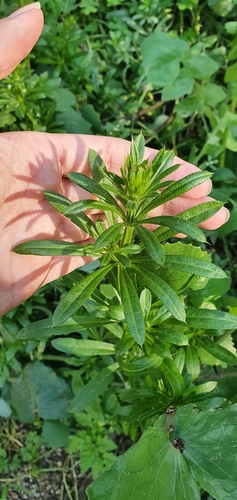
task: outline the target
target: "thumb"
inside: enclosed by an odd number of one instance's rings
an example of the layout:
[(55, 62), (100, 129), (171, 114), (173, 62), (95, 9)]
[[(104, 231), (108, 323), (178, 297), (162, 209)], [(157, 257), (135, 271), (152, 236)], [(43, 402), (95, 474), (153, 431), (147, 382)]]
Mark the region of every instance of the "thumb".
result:
[(40, 8), (40, 2), (35, 2), (35, 3), (27, 5), (16, 11), (7, 18), (0, 20), (0, 80), (10, 74), (21, 61), (29, 54), (39, 37), (43, 27), (43, 14)]

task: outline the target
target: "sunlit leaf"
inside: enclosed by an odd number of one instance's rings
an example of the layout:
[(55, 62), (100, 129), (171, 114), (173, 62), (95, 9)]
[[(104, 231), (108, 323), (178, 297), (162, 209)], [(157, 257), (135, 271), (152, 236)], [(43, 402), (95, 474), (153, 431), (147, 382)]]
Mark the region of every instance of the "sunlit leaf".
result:
[(121, 270), (120, 283), (120, 287), (121, 299), (124, 311), (125, 319), (128, 325), (129, 330), (134, 340), (141, 346), (143, 345), (145, 336), (145, 326), (144, 319), (140, 303), (135, 286), (134, 286), (133, 282), (127, 273)]
[(51, 342), (54, 348), (62, 352), (76, 356), (82, 357), (83, 356), (112, 355), (114, 352), (114, 345), (106, 342), (97, 341), (84, 339), (75, 339), (71, 337), (69, 338), (57, 338)]
[(93, 273), (88, 275), (84, 278), (68, 292), (68, 294), (61, 300), (54, 313), (53, 318), (53, 326), (62, 323), (67, 320), (70, 316), (80, 308), (90, 296), (97, 286), (111, 269), (112, 269), (113, 265), (108, 265), (97, 270)]

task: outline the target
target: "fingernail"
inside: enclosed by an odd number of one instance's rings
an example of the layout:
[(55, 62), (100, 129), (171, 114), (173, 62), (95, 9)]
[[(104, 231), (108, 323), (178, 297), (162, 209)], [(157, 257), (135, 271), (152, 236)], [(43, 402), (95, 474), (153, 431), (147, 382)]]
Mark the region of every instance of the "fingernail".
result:
[(211, 193), (213, 185), (212, 187), (212, 182), (209, 178), (209, 188), (207, 194), (206, 193), (207, 196)]
[(226, 218), (225, 223), (229, 220), (230, 216), (230, 214), (229, 210), (225, 207), (223, 207), (226, 213)]
[(18, 17), (17, 16), (22, 14), (30, 10), (35, 9), (41, 9), (41, 7), (40, 2), (36, 2), (29, 4), (19, 9), (8, 16), (8, 20), (10, 18)]

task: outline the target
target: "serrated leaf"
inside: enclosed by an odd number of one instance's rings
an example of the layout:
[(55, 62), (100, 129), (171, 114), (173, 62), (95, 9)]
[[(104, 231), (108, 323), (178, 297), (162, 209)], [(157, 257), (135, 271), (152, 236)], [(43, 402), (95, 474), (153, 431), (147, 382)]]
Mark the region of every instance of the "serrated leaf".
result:
[(123, 217), (123, 213), (121, 209), (113, 196), (111, 196), (109, 192), (98, 184), (92, 179), (85, 175), (81, 174), (77, 172), (72, 172), (68, 174), (68, 178), (85, 190), (93, 195), (106, 202), (110, 205), (114, 206), (118, 209)]
[(188, 345), (185, 350), (185, 363), (187, 371), (187, 373), (192, 375), (192, 380), (196, 379), (198, 376), (200, 372), (200, 362), (197, 353), (196, 349), (192, 346)]
[(164, 255), (161, 244), (159, 242), (155, 235), (150, 231), (144, 227), (139, 225), (136, 225), (136, 230), (141, 241), (142, 242), (147, 253), (153, 261), (157, 263), (158, 265), (162, 265), (164, 262)]
[(147, 500), (159, 500), (163, 499), (176, 500), (200, 500), (200, 495), (198, 486), (193, 478), (181, 453), (173, 447), (167, 435), (164, 414), (155, 422), (154, 426), (148, 428), (143, 434), (139, 441), (133, 446), (123, 455), (117, 458), (112, 467), (92, 483), (87, 490), (88, 500), (141, 500), (143, 497)]
[(204, 309), (186, 308), (186, 322), (188, 326), (192, 328), (212, 330), (232, 330), (237, 328), (237, 316), (235, 316), (225, 312), (214, 310)]
[(107, 203), (102, 201), (90, 200), (80, 200), (78, 201), (73, 203), (68, 207), (64, 213), (65, 215), (66, 216), (70, 214), (77, 214), (83, 211), (88, 210), (109, 211), (110, 211), (117, 214), (121, 216), (121, 210), (118, 210), (116, 206), (110, 205)]
[[(192, 223), (182, 220), (179, 215), (174, 217), (172, 216), (159, 216), (155, 217), (151, 217), (139, 222), (142, 223), (157, 224), (163, 226), (168, 227), (175, 231), (176, 234), (181, 232), (193, 239), (200, 242), (205, 242), (206, 238), (202, 230), (196, 227)], [(155, 235), (157, 234), (155, 231)]]
[(143, 315), (139, 299), (134, 285), (131, 279), (127, 273), (121, 270), (120, 281), (120, 286), (121, 300), (123, 307), (124, 311), (125, 319), (128, 325), (129, 330), (134, 340), (141, 346), (143, 345), (145, 337), (145, 324)]
[(84, 278), (68, 292), (68, 294), (61, 300), (54, 313), (53, 318), (53, 327), (64, 322), (75, 312), (81, 307), (90, 296), (97, 286), (111, 269), (114, 266), (110, 264), (95, 271)]
[(95, 250), (101, 249), (114, 242), (114, 243), (117, 242), (119, 237), (122, 233), (123, 227), (124, 229), (124, 225), (123, 223), (119, 223), (118, 224), (114, 224), (114, 225), (109, 227), (101, 234), (100, 235), (95, 242), (94, 246)]
[[(210, 218), (222, 208), (223, 204), (222, 202), (215, 201), (211, 202), (206, 202), (192, 207), (185, 211), (179, 213), (178, 218), (190, 222), (194, 225), (199, 224)], [(171, 237), (175, 234), (175, 230), (167, 229), (162, 226), (155, 230), (155, 233), (159, 240), (159, 241), (163, 241)]]
[(18, 254), (23, 254), (45, 256), (60, 256), (67, 255), (82, 256), (91, 255), (95, 256), (98, 255), (98, 252), (92, 252), (92, 246), (88, 247), (74, 243), (70, 242), (66, 242), (59, 240), (32, 240), (25, 242), (18, 245), (14, 248), (14, 252)]
[(213, 412), (208, 411), (198, 412), (189, 406), (178, 409), (175, 416), (176, 424), (176, 430), (179, 437), (185, 441), (185, 449), (182, 456), (188, 466), (193, 478), (199, 483), (201, 487), (217, 500), (237, 500), (236, 475), (236, 442), (237, 420), (237, 406), (236, 404), (224, 409), (219, 409)]
[(64, 215), (67, 210), (73, 203), (68, 199), (62, 195), (56, 192), (44, 190), (44, 194), (46, 198), (55, 208), (72, 222), (93, 237), (94, 235), (94, 224), (92, 220), (85, 214), (80, 214), (80, 216), (74, 215), (76, 214), (72, 214)]
[(95, 356), (99, 355), (102, 356), (115, 354), (114, 353), (115, 348), (113, 344), (105, 342), (82, 339), (75, 339), (71, 337), (69, 338), (58, 338), (50, 342), (54, 348), (62, 352), (76, 356), (80, 357), (85, 356)]
[(204, 349), (214, 357), (228, 364), (237, 364), (237, 358), (233, 353), (226, 349), (221, 345), (209, 338), (206, 338), (202, 337), (204, 338), (199, 338), (199, 342)]
[(171, 329), (163, 327), (163, 324), (158, 330), (158, 328), (154, 328), (152, 329), (152, 333), (156, 334), (162, 342), (166, 342), (180, 346), (187, 345), (188, 345), (188, 338), (183, 334), (178, 331), (175, 331), (175, 327)]
[(208, 172), (203, 171), (200, 171), (190, 174), (183, 178), (177, 181), (174, 181), (172, 185), (168, 187), (153, 200), (145, 204), (143, 210), (141, 211), (141, 215), (145, 215), (150, 211), (157, 207), (162, 205), (167, 202), (180, 196), (209, 179), (212, 175)]
[(145, 141), (144, 137), (142, 133), (140, 133), (136, 138), (132, 140), (130, 151), (131, 158), (132, 162), (134, 165), (138, 165), (142, 162), (144, 155), (145, 145)]
[(122, 358), (119, 358), (119, 363), (120, 367), (123, 371), (128, 377), (143, 377), (149, 374), (161, 365), (163, 359), (155, 354), (151, 355), (153, 356), (148, 357), (144, 357), (135, 361), (129, 362), (124, 361)]
[(179, 256), (168, 254), (165, 258), (165, 267), (170, 268), (170, 269), (205, 277), (218, 279), (227, 278), (226, 274), (222, 269), (215, 265), (211, 263), (201, 260), (202, 259), (191, 258), (184, 256), (179, 255)]
[(67, 335), (74, 332), (80, 333), (82, 330), (95, 327), (103, 326), (111, 323), (111, 320), (109, 318), (95, 317), (90, 315), (86, 315), (82, 316), (74, 316), (68, 319), (63, 323), (59, 325), (53, 326), (52, 323), (52, 318), (48, 318), (31, 323), (18, 331), (15, 338), (22, 339), (31, 339), (48, 338), (54, 336)]
[(72, 401), (70, 407), (70, 411), (73, 413), (77, 413), (83, 410), (90, 404), (99, 396), (103, 393), (108, 386), (112, 380), (113, 372), (115, 372), (119, 367), (118, 363), (115, 363), (105, 368), (94, 376), (88, 383), (83, 386)]
[(184, 307), (182, 303), (171, 287), (163, 280), (153, 273), (145, 269), (136, 267), (136, 272), (139, 278), (146, 288), (150, 289), (161, 301), (165, 306), (171, 313), (175, 318), (181, 321), (185, 321), (185, 311)]
[(175, 363), (172, 359), (167, 357), (163, 361), (163, 362), (159, 368), (163, 374), (165, 378), (165, 382), (168, 383), (172, 393), (172, 395), (174, 398), (178, 397), (183, 393), (184, 389), (184, 385), (183, 378), (180, 373)]

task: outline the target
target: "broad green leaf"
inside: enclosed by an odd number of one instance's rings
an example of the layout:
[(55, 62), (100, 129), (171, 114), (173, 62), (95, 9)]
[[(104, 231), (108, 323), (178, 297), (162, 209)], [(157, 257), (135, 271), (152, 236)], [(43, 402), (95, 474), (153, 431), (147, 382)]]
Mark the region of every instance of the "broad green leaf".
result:
[(88, 210), (109, 211), (110, 211), (117, 214), (121, 216), (121, 210), (117, 209), (117, 207), (102, 201), (90, 200), (80, 200), (78, 201), (73, 203), (68, 207), (64, 213), (66, 217), (70, 214), (77, 214), (83, 211)]
[(153, 273), (145, 269), (136, 267), (136, 272), (140, 280), (146, 288), (150, 289), (161, 301), (164, 305), (171, 313), (175, 318), (181, 321), (185, 321), (185, 311), (184, 307), (182, 303), (171, 287), (163, 280)]
[(166, 343), (166, 342), (180, 346), (187, 345), (188, 345), (188, 340), (187, 336), (175, 330), (175, 327), (171, 329), (165, 327), (164, 328), (162, 324), (159, 329), (157, 328), (153, 328), (152, 331), (161, 341)]
[(164, 376), (165, 383), (168, 383), (169, 386), (171, 391), (174, 398), (178, 397), (183, 393), (184, 389), (184, 385), (183, 378), (180, 373), (175, 363), (171, 358), (168, 357), (163, 360), (163, 362), (159, 368), (163, 374)]
[(68, 402), (71, 396), (70, 389), (64, 380), (56, 375), (54, 371), (39, 361), (34, 363), (28, 363), (23, 369), (19, 377), (12, 380), (11, 396), (12, 404), (17, 413), (18, 418), (22, 422), (33, 422), (35, 418), (35, 413), (44, 419), (52, 420), (65, 418), (69, 416), (68, 409)]
[(237, 358), (233, 353), (226, 349), (221, 345), (209, 338), (206, 338), (202, 337), (204, 338), (199, 338), (199, 342), (204, 349), (214, 357), (228, 364), (237, 364)]
[(42, 436), (44, 440), (44, 442), (49, 443), (50, 447), (55, 448), (62, 447), (67, 448), (67, 447), (69, 443), (69, 435), (70, 429), (68, 425), (64, 423), (59, 420), (46, 420), (43, 422), (42, 431)]
[(38, 255), (45, 256), (60, 256), (67, 255), (82, 256), (91, 255), (95, 256), (98, 255), (98, 252), (93, 252), (93, 245), (88, 246), (90, 247), (77, 244), (78, 243), (67, 242), (59, 240), (31, 240), (26, 242), (25, 242), (18, 245), (14, 248), (14, 252), (20, 254)]
[(72, 401), (70, 407), (70, 411), (73, 413), (77, 413), (83, 410), (90, 404), (99, 396), (103, 393), (108, 386), (112, 380), (113, 372), (115, 372), (119, 367), (118, 363), (115, 363), (105, 368), (90, 380), (87, 384), (83, 386)]
[(224, 409), (219, 409), (213, 412), (206, 411), (200, 412), (193, 409), (192, 406), (186, 406), (177, 410), (175, 415), (176, 425), (176, 430), (179, 437), (185, 441), (185, 449), (182, 456), (184, 460), (187, 464), (192, 476), (200, 485), (205, 490), (217, 500), (237, 500), (236, 475), (236, 443), (237, 421), (237, 405), (235, 404)]
[(196, 54), (190, 52), (190, 56), (188, 57), (183, 61), (185, 68), (189, 70), (194, 78), (198, 80), (201, 80), (209, 78), (210, 76), (218, 70), (219, 66), (216, 61), (215, 61), (204, 53)]
[(0, 398), (0, 417), (5, 418), (9, 418), (12, 412), (12, 411), (8, 403), (2, 398)]
[(53, 318), (53, 326), (60, 324), (64, 322), (75, 312), (81, 307), (90, 296), (97, 286), (111, 269), (112, 269), (113, 265), (107, 265), (107, 266), (100, 268), (91, 274), (88, 275), (84, 278), (68, 292), (68, 294), (61, 300), (54, 313)]
[(117, 458), (112, 467), (92, 483), (87, 490), (88, 500), (140, 500), (144, 499), (149, 500), (200, 500), (200, 495), (198, 486), (191, 474), (185, 460), (179, 450), (175, 449), (168, 437), (166, 429), (165, 416), (163, 415), (155, 422), (154, 426), (148, 428), (143, 434), (139, 441), (133, 446), (123, 455)]
[(112, 225), (114, 226), (109, 227), (101, 234), (100, 235), (95, 242), (94, 246), (95, 250), (101, 249), (105, 247), (111, 243), (113, 243), (117, 242), (119, 237), (122, 233), (123, 227), (124, 229), (124, 225), (123, 223), (120, 223), (116, 224)]
[(169, 255), (171, 254), (167, 255), (166, 254), (164, 267), (171, 268), (169, 269), (177, 270), (196, 275), (205, 277), (218, 279), (227, 278), (226, 274), (222, 269), (217, 266), (213, 264), (200, 259), (192, 258), (185, 256)]
[(198, 376), (200, 372), (200, 362), (197, 353), (196, 349), (192, 346), (188, 345), (185, 350), (185, 363), (187, 371), (187, 373), (192, 375), (192, 380), (196, 379)]
[(77, 172), (72, 172), (68, 174), (69, 179), (71, 180), (85, 190), (93, 195), (106, 202), (110, 205), (114, 205), (121, 213), (121, 210), (114, 197), (110, 195), (110, 193), (105, 189), (98, 184), (92, 179), (85, 175), (81, 174)]
[(140, 222), (143, 223), (156, 224), (171, 228), (177, 233), (181, 232), (193, 239), (200, 242), (205, 242), (206, 240), (205, 236), (202, 230), (196, 227), (191, 223), (183, 220), (178, 216), (172, 217), (174, 216), (159, 216), (155, 217), (152, 217)]
[(201, 184), (210, 178), (212, 174), (208, 172), (203, 171), (200, 171), (190, 174), (183, 178), (177, 181), (173, 182), (173, 184), (167, 188), (154, 199), (150, 202), (146, 203), (140, 215), (145, 215), (150, 211), (155, 208), (162, 205), (167, 202), (180, 196), (197, 186)]
[(141, 45), (142, 57), (142, 74), (145, 74), (149, 83), (156, 89), (173, 83), (177, 77), (180, 70), (180, 62), (184, 60), (189, 50), (189, 45), (178, 37), (173, 37), (163, 32), (157, 27), (154, 32), (143, 40)]
[(186, 76), (182, 76), (182, 70), (181, 70), (178, 77), (177, 78), (172, 84), (165, 87), (162, 93), (162, 95), (161, 99), (167, 101), (174, 100), (178, 99), (186, 94), (191, 94), (193, 90), (193, 87), (195, 82), (193, 78)]
[[(195, 206), (183, 212), (179, 213), (178, 218), (190, 222), (194, 225), (199, 224), (207, 220), (220, 210), (224, 203), (217, 201), (212, 202), (206, 202)], [(161, 226), (155, 230), (155, 233), (159, 240), (159, 241), (163, 241), (171, 237), (175, 234), (174, 230), (167, 229)]]
[(111, 355), (113, 354), (115, 349), (114, 344), (109, 343), (105, 342), (82, 339), (76, 339), (69, 337), (71, 338), (57, 338), (50, 343), (54, 346), (53, 347), (60, 351), (80, 357), (84, 356)]
[(148, 357), (144, 357), (135, 361), (129, 362), (124, 361), (122, 358), (119, 358), (119, 363), (120, 367), (125, 374), (129, 377), (143, 377), (149, 374), (161, 365), (163, 359), (155, 354), (151, 355), (153, 356)]
[(63, 323), (59, 325), (53, 326), (51, 318), (41, 320), (31, 323), (20, 330), (16, 333), (16, 338), (21, 339), (33, 339), (48, 338), (52, 336), (56, 336), (65, 335), (75, 332), (80, 333), (84, 329), (102, 326), (112, 323), (109, 318), (95, 317), (90, 315), (85, 315), (83, 316), (74, 316), (68, 319)]
[(232, 330), (237, 328), (237, 316), (232, 315), (228, 313), (220, 311), (207, 309), (203, 309), (187, 308), (186, 311), (186, 322), (189, 327), (198, 329), (219, 330)]
[(141, 346), (143, 345), (145, 337), (145, 326), (144, 319), (140, 303), (135, 286), (134, 286), (133, 282), (127, 273), (121, 270), (120, 281), (120, 288), (121, 300), (123, 307), (124, 311), (125, 319), (128, 325), (129, 330), (134, 340)]
[(142, 242), (147, 253), (153, 261), (155, 261), (158, 265), (162, 265), (164, 262), (164, 255), (161, 244), (159, 242), (154, 233), (150, 231), (144, 227), (137, 224), (136, 229), (136, 230), (141, 241)]

